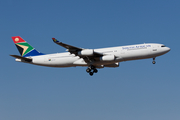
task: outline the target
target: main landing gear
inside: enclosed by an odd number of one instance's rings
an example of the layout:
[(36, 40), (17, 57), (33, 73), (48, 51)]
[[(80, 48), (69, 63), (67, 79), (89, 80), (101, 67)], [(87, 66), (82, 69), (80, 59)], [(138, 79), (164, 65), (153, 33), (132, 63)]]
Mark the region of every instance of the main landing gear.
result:
[(95, 68), (96, 67), (92, 65), (90, 66), (86, 69), (87, 74), (88, 72), (91, 77), (93, 74), (98, 72), (99, 71)]
[(156, 64), (155, 58), (153, 58), (153, 62), (151, 63)]

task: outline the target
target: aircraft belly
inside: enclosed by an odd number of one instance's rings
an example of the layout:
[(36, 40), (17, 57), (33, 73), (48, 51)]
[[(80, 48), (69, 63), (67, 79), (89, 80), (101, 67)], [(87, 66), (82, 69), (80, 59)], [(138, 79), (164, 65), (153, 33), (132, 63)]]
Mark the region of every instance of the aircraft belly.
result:
[(50, 66), (55, 67), (66, 67), (64, 66), (69, 67), (74, 66), (73, 63), (75, 61), (80, 58), (76, 57), (58, 57), (54, 58), (56, 57), (50, 58), (52, 57), (47, 57), (45, 58), (34, 58), (33, 60), (33, 64), (36, 64), (45, 66), (49, 66), (52, 67)]
[(79, 66), (87, 66), (88, 64), (84, 61), (85, 60), (81, 58), (73, 62), (74, 65)]

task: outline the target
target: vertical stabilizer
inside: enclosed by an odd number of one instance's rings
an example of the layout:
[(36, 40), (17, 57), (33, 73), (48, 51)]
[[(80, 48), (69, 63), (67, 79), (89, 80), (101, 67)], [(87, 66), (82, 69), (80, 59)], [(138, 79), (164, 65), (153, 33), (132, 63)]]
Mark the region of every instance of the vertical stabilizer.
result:
[(19, 36), (16, 36), (12, 37), (12, 38), (21, 56), (24, 57), (33, 56), (42, 55), (44, 54), (37, 51), (37, 50), (30, 45), (24, 40)]

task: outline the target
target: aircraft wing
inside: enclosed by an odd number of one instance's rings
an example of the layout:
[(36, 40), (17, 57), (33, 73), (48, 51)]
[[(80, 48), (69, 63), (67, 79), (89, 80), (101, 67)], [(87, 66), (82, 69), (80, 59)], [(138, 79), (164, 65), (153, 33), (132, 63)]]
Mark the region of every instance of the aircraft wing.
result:
[(82, 53), (80, 52), (84, 53), (87, 52), (85, 53), (89, 52), (90, 53), (92, 49), (86, 49), (73, 46), (60, 42), (56, 39), (54, 38), (51, 39), (57, 44), (67, 49), (68, 52), (69, 50), (69, 52), (78, 56), (82, 56), (80, 57), (84, 56), (88, 57), (86, 56), (92, 57), (90, 58), (94, 57), (103, 56), (103, 55), (104, 54), (93, 51), (93, 54), (89, 54), (89, 56), (88, 54), (84, 55), (78, 53)]
[(58, 41), (57, 39), (53, 38), (51, 39), (57, 44), (69, 50), (70, 51), (79, 51), (83, 49), (81, 48), (76, 47), (63, 43)]

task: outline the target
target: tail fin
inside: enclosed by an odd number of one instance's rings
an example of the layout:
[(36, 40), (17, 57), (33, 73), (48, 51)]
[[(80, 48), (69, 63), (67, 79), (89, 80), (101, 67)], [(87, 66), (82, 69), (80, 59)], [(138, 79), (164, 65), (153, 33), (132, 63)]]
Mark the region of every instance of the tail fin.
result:
[(34, 48), (30, 45), (24, 40), (19, 36), (16, 36), (12, 37), (12, 38), (16, 46), (19, 51), (19, 53), (20, 53), (22, 57), (35, 56), (40, 55), (44, 55), (44, 54), (39, 52)]

